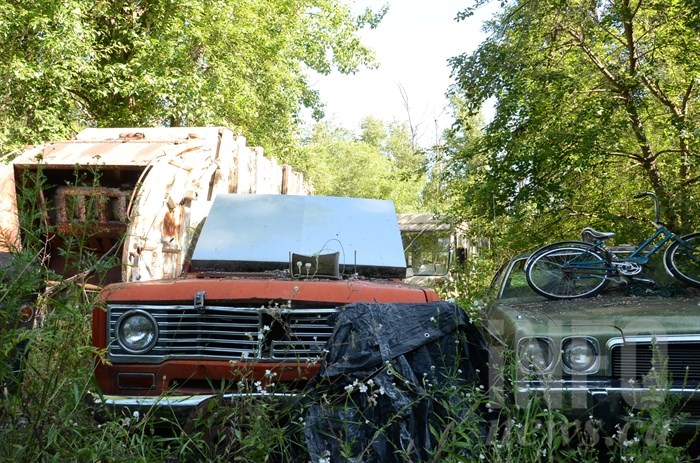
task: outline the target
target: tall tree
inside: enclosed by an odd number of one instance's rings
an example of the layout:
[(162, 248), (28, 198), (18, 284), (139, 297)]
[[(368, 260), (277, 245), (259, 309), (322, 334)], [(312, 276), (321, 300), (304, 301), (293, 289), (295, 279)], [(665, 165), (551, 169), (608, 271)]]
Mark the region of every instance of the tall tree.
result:
[(375, 118), (369, 117), (361, 122), (362, 133), (358, 137), (348, 130), (327, 124), (318, 124), (314, 127), (312, 135), (304, 147), (304, 152), (296, 164), (314, 186), (316, 194), (325, 195), (348, 196), (393, 200), (398, 212), (415, 212), (421, 210), (422, 204), (421, 191), (425, 183), (424, 164), (422, 153), (411, 150), (409, 131), (405, 125), (394, 123), (387, 124)]
[[(627, 199), (635, 192), (651, 190), (658, 194), (666, 223), (682, 232), (700, 225), (700, 123), (698, 83), (700, 76), (700, 44), (697, 40), (698, 9), (690, 9), (687, 0), (565, 0), (559, 1), (520, 0), (507, 2), (502, 12), (489, 24), (490, 36), (475, 52), (452, 58), (455, 81), (452, 91), (473, 114), (487, 98), (496, 97), (496, 113), (479, 142), (449, 146), (454, 177), (470, 176), (473, 181), (461, 182), (463, 208), (478, 216), (520, 224), (509, 231), (526, 228), (532, 240), (551, 239), (552, 234), (570, 233), (583, 223), (610, 223), (628, 216), (651, 216), (646, 205), (632, 205)], [(627, 233), (634, 236), (637, 232), (629, 225)], [(458, 126), (470, 119), (457, 119)]]
[(365, 26), (374, 27), (386, 11), (367, 11), (358, 19), (351, 14), (350, 8), (339, 0), (104, 0), (13, 0), (0, 4), (0, 123), (0, 147), (4, 153), (20, 145), (65, 136), (85, 126), (224, 125), (236, 128), (254, 142), (284, 157), (298, 128), (300, 108), (309, 106), (319, 117), (323, 110), (317, 93), (309, 87), (306, 76), (307, 68), (325, 74), (334, 69), (350, 74), (365, 66), (373, 66), (373, 53), (360, 43), (357, 32)]

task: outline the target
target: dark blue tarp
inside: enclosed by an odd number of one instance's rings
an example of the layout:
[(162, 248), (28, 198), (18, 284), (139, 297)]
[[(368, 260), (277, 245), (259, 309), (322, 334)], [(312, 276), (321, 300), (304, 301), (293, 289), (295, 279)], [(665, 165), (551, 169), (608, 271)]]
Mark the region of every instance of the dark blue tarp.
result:
[[(312, 383), (312, 389), (305, 399), (304, 415), (306, 444), (313, 462), (376, 462), (423, 461), (427, 460), (435, 449), (436, 440), (430, 428), (439, 429), (448, 413), (450, 392), (486, 384), (487, 350), (485, 339), (461, 308), (452, 303), (435, 302), (418, 304), (355, 303), (347, 306), (335, 315), (333, 334), (328, 343), (324, 364)], [(478, 420), (476, 415), (461, 418)], [(473, 413), (467, 406), (462, 413)]]

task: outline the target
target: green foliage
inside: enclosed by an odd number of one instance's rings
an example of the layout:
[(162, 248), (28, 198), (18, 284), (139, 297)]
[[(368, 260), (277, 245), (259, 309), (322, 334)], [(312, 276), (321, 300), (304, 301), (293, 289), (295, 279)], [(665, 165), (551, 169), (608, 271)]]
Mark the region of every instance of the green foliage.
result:
[[(635, 242), (639, 237), (640, 221), (627, 221), (627, 217), (651, 218), (653, 213), (648, 203), (630, 201), (632, 195), (641, 191), (655, 191), (662, 203), (663, 220), (680, 233), (698, 229), (700, 213), (700, 114), (697, 107), (700, 48), (696, 38), (697, 10), (688, 9), (685, 1), (645, 0), (630, 6), (629, 2), (583, 2), (572, 0), (560, 2), (513, 1), (506, 4), (501, 14), (489, 24), (490, 36), (474, 53), (457, 56), (451, 60), (456, 81), (453, 87), (457, 126), (448, 136), (445, 149), (452, 199), (465, 217), (485, 220), (502, 232), (505, 246), (524, 250), (557, 238), (573, 238), (584, 225), (613, 228), (624, 241)], [(496, 98), (496, 113), (481, 137), (468, 136), (477, 124), (468, 115), (477, 111), (488, 98)]]
[(442, 298), (446, 300), (453, 300), (465, 309), (473, 320), (480, 320), (482, 316), (481, 310), (485, 302), (490, 300), (491, 295), (489, 294), (491, 279), (499, 267), (498, 256), (491, 250), (484, 248), (479, 250), (479, 255), (468, 255), (464, 262), (453, 265), (449, 278), (436, 289)]
[[(172, 423), (174, 431), (165, 434), (155, 427), (164, 423), (149, 414), (129, 413), (99, 422), (84, 396), (94, 390), (93, 365), (104, 353), (95, 351), (90, 341), (90, 317), (95, 304), (94, 295), (80, 278), (66, 278), (48, 271), (40, 265), (47, 239), (56, 231), (41, 223), (47, 212), (30, 200), (21, 216), (25, 247), (15, 255), (0, 289), (0, 303), (9, 308), (30, 298), (39, 310), (40, 322), (33, 331), (17, 329), (0, 332), (0, 352), (9, 352), (21, 340), (31, 341), (24, 376), (17, 383), (14, 393), (3, 387), (0, 399), (0, 461), (101, 461), (105, 462), (200, 461), (309, 461), (303, 441), (305, 422), (288, 410), (279, 411), (274, 402), (246, 395), (234, 403), (220, 403), (215, 399), (203, 405), (184, 428)], [(450, 370), (450, 381), (436, 381), (429, 374), (417, 382), (415, 402), (406, 404), (407, 408), (431, 400), (442, 413), (430, 429), (434, 447), (429, 456), (433, 462), (510, 461), (536, 462), (553, 461), (598, 462), (602, 445), (613, 461), (688, 461), (684, 447), (674, 445), (672, 439), (679, 416), (674, 414), (676, 404), (659, 400), (660, 405), (635, 416), (611, 436), (604, 436), (595, 422), (588, 426), (572, 421), (547, 405), (546, 395), (534, 399), (521, 408), (511, 404), (507, 380), (500, 396), (486, 395), (496, 388), (463, 386), (459, 370)], [(349, 413), (359, 402), (370, 410), (386, 395), (376, 378), (364, 378), (339, 391), (342, 402), (325, 402), (322, 395), (319, 403), (328, 412), (347, 419), (336, 424), (341, 431), (365, 424), (373, 416)], [(77, 230), (72, 240), (64, 237), (63, 246), (52, 249), (72, 262), (78, 276), (97, 273), (97, 280), (111, 265), (96, 258), (85, 241), (90, 236)], [(390, 426), (403, 420), (400, 410), (375, 429), (374, 439), (384, 439)], [(40, 172), (19, 198), (33, 198), (44, 183)], [(467, 271), (476, 276), (492, 272), (479, 269), (488, 261), (467, 261)], [(405, 380), (389, 365), (385, 365), (386, 381), (403, 385)], [(483, 411), (493, 420), (488, 438), (484, 435)], [(261, 392), (255, 384), (237, 384), (241, 391)], [(473, 302), (469, 309), (472, 317), (478, 316), (482, 305)], [(512, 359), (503, 364), (503, 375), (513, 369)], [(656, 383), (661, 394), (668, 383), (659, 377)], [(352, 456), (354, 450), (344, 441), (343, 451)], [(471, 282), (461, 297), (473, 295)], [(43, 281), (59, 282), (44, 291)], [(661, 366), (664, 358), (656, 355), (654, 364)], [(408, 448), (404, 456), (407, 461), (415, 449)], [(369, 447), (359, 451), (365, 455), (372, 451)]]
[(299, 441), (299, 437), (292, 437), (297, 433), (301, 435), (297, 422), (291, 420), (294, 415), (291, 407), (286, 406), (273, 397), (260, 397), (251, 393), (256, 390), (254, 385), (247, 384), (241, 389), (242, 395), (232, 400), (215, 397), (201, 404), (188, 420), (184, 428), (180, 428), (178, 423), (173, 423), (174, 428), (181, 430), (177, 438), (179, 449), (177, 457), (179, 461), (236, 461), (245, 462), (284, 461), (298, 461), (304, 458), (305, 451)]
[(44, 285), (43, 274), (36, 255), (29, 251), (16, 251), (12, 253), (0, 253), (0, 386), (15, 391), (23, 378), (18, 372), (23, 370), (27, 351), (34, 340), (32, 334), (28, 330), (34, 323), (34, 315), (37, 308), (36, 301)]
[[(63, 280), (57, 290), (43, 292), (37, 301), (43, 321), (33, 330), (24, 332), (31, 343), (25, 375), (14, 394), (4, 389), (0, 397), (0, 461), (198, 462), (203, 461), (309, 461), (304, 440), (304, 410), (279, 409), (275, 400), (266, 400), (252, 394), (230, 403), (216, 398), (202, 405), (185, 426), (173, 422), (168, 433), (157, 427), (165, 423), (150, 414), (130, 413), (99, 421), (85, 399), (87, 392), (94, 392), (93, 373), (94, 360), (104, 353), (93, 351), (90, 339), (90, 316), (95, 304), (94, 295), (78, 279)], [(415, 394), (407, 394), (416, 401), (404, 405), (411, 407), (431, 402), (440, 413), (430, 429), (433, 446), (426, 461), (443, 462), (513, 461), (526, 462), (567, 461), (596, 462), (605, 450), (613, 462), (636, 461), (688, 461), (685, 448), (671, 443), (679, 415), (674, 415), (675, 404), (662, 401), (647, 413), (636, 415), (611, 436), (605, 436), (594, 421), (589, 425), (570, 420), (547, 405), (546, 396), (535, 398), (521, 409), (510, 402), (512, 382), (502, 381), (503, 388), (464, 385), (460, 371), (452, 368), (442, 380), (427, 374), (415, 384)], [(340, 431), (368, 425), (374, 407), (379, 407), (387, 394), (376, 377), (359, 379), (338, 391), (339, 402), (320, 393), (317, 402), (323, 411), (342, 418), (333, 428)], [(59, 278), (34, 265), (37, 250), (30, 243), (43, 243), (45, 229), (28, 227), (35, 217), (31, 215), (22, 219), (26, 231), (38, 234), (15, 259), (13, 287), (18, 293), (35, 296), (38, 279)], [(74, 255), (75, 264), (89, 270), (96, 264), (79, 241), (64, 252)], [(404, 410), (399, 410), (374, 428), (373, 439), (380, 440), (389, 434), (390, 427), (402, 422)], [(405, 379), (392, 366), (385, 365), (386, 385), (396, 383), (401, 389)], [(247, 384), (236, 376), (238, 391), (260, 392), (259, 385)], [(346, 456), (358, 452), (340, 434), (338, 444)], [(7, 350), (17, 339), (1, 336), (0, 349)], [(514, 369), (511, 358), (501, 365), (503, 378)], [(469, 309), (473, 318), (480, 315), (481, 304), (473, 303)], [(14, 295), (3, 285), (4, 302), (9, 303)], [(409, 446), (402, 455), (407, 461), (415, 451)], [(271, 376), (267, 392), (285, 392), (274, 387)], [(491, 418), (488, 437), (482, 415)], [(356, 413), (358, 404), (368, 411), (366, 415)], [(658, 380), (660, 394), (667, 383)], [(370, 447), (358, 451), (369, 456)]]
[(425, 163), (423, 154), (412, 149), (408, 130), (405, 125), (394, 123), (386, 124), (374, 118), (367, 118), (362, 123), (362, 134), (358, 139), (347, 130), (326, 124), (316, 124), (309, 141), (305, 144), (300, 158), (293, 163), (297, 166), (314, 186), (316, 195), (346, 196), (393, 200), (398, 212), (416, 212), (422, 209), (420, 193), (425, 181), (424, 169)]
[(327, 75), (333, 69), (350, 74), (365, 66), (373, 66), (372, 52), (360, 43), (357, 32), (365, 26), (375, 27), (386, 9), (353, 17), (348, 6), (337, 0), (159, 0), (137, 1), (34, 0), (4, 2), (0, 9), (0, 109), (0, 151), (7, 153), (32, 143), (69, 136), (85, 126), (177, 126), (218, 125), (233, 127), (284, 160), (297, 134), (300, 108), (309, 107), (320, 117), (322, 109), (318, 94), (309, 87), (306, 75), (307, 68)]

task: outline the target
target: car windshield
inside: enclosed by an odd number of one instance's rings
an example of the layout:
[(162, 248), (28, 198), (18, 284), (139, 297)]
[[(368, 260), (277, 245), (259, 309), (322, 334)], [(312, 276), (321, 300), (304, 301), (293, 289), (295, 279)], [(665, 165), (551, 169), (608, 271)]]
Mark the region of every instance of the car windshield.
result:
[(527, 282), (524, 269), (529, 255), (522, 255), (513, 259), (501, 267), (492, 280), (491, 285), (493, 293), (497, 299), (511, 299), (534, 298), (540, 298), (530, 287)]

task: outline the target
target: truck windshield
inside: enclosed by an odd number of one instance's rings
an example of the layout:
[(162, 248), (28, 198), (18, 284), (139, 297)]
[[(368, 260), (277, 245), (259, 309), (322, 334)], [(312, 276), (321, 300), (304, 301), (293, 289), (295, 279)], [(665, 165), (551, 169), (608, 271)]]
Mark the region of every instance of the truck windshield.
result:
[(408, 266), (412, 268), (414, 275), (428, 276), (429, 275), (445, 275), (449, 267), (450, 237), (450, 232), (446, 230), (442, 231), (429, 231), (425, 230), (420, 232), (403, 232), (402, 237), (405, 255)]

